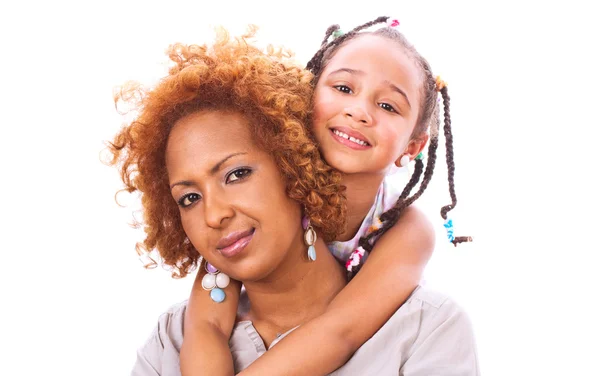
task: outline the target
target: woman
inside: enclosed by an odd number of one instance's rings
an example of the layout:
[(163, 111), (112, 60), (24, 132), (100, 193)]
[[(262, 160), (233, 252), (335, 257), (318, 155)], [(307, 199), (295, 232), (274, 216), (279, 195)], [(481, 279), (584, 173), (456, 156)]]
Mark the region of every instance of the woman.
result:
[[(141, 98), (138, 118), (117, 135), (112, 145), (115, 165), (122, 160), (122, 177), (129, 191), (142, 192), (147, 236), (141, 247), (150, 250), (157, 248), (165, 264), (174, 266), (181, 277), (199, 262), (217, 277), (205, 287), (213, 293), (228, 282), (226, 275), (244, 284), (246, 293), (242, 298), (229, 343), (236, 372), (240, 372), (292, 330), (322, 313), (346, 283), (345, 272), (328, 251), (325, 242), (334, 238), (344, 227), (343, 188), (339, 186), (339, 176), (321, 161), (318, 151), (303, 127), (308, 118), (310, 106), (310, 76), (277, 53), (263, 54), (243, 40), (232, 42), (222, 34), (212, 48), (176, 45), (170, 50), (170, 57), (177, 64), (157, 87), (137, 97), (135, 88), (122, 92), (122, 98)], [(348, 362), (334, 373), (338, 375), (363, 374), (478, 374), (472, 335), (467, 318), (455, 304), (440, 295), (417, 288), (410, 298), (375, 336), (365, 343)], [(179, 374), (179, 353), (183, 337), (184, 302), (161, 316), (158, 327), (139, 352), (133, 375), (162, 375)], [(313, 227), (320, 236), (314, 239)], [(207, 331), (207, 336), (220, 332)]]

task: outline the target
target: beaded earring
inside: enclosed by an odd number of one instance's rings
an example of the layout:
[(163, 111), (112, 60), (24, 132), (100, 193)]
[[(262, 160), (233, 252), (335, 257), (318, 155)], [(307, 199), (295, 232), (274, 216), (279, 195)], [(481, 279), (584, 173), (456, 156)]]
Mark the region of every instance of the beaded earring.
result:
[[(202, 286), (205, 290), (210, 291), (210, 296), (213, 301), (217, 303), (220, 303), (224, 301), (226, 296), (223, 289), (229, 285), (230, 281), (230, 277), (224, 273), (221, 272), (215, 267), (207, 261), (205, 265), (205, 269), (207, 273), (202, 280)], [(202, 264), (203, 258), (200, 259), (200, 264)]]

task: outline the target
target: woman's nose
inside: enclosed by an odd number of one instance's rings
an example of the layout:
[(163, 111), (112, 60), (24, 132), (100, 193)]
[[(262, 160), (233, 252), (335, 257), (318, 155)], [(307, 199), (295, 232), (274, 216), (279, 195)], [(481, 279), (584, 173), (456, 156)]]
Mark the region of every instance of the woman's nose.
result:
[(220, 228), (224, 225), (226, 221), (234, 216), (234, 212), (233, 208), (224, 198), (217, 195), (210, 195), (213, 197), (203, 197), (205, 209), (204, 211), (205, 217), (205, 221), (208, 226), (212, 228)]

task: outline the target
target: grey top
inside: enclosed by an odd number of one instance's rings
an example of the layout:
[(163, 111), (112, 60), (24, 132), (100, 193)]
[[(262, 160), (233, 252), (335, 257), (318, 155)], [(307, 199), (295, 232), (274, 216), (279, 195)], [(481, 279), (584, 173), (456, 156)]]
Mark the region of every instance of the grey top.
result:
[[(385, 325), (358, 350), (346, 364), (331, 374), (337, 376), (358, 375), (455, 376), (480, 375), (474, 337), (470, 321), (464, 311), (452, 300), (438, 293), (418, 286), (405, 304), (401, 306)], [(176, 305), (160, 316), (158, 324), (144, 345), (138, 350), (136, 363), (132, 372), (133, 376), (161, 375), (165, 376), (180, 375), (179, 353), (183, 340), (183, 325), (186, 301)], [(268, 350), (251, 321), (241, 321), (235, 325), (229, 344), (234, 362), (235, 373), (240, 372)], [(288, 332), (272, 342), (271, 347), (276, 345)]]

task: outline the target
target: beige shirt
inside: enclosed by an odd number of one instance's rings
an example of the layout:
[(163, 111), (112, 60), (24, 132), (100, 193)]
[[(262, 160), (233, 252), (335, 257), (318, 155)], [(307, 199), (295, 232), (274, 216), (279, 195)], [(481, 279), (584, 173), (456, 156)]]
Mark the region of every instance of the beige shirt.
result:
[[(363, 345), (346, 364), (331, 374), (338, 376), (360, 375), (449, 376), (480, 375), (474, 337), (469, 319), (462, 309), (450, 299), (436, 292), (418, 287), (407, 301), (374, 336)], [(160, 316), (158, 324), (148, 340), (138, 351), (137, 361), (132, 372), (133, 376), (161, 375), (165, 376), (180, 375), (179, 353), (183, 340), (183, 325), (186, 301), (175, 306)], [(229, 342), (236, 373), (240, 372), (267, 351), (263, 341), (250, 321), (243, 321), (236, 324)], [(276, 345), (288, 332), (272, 342), (271, 347)]]

